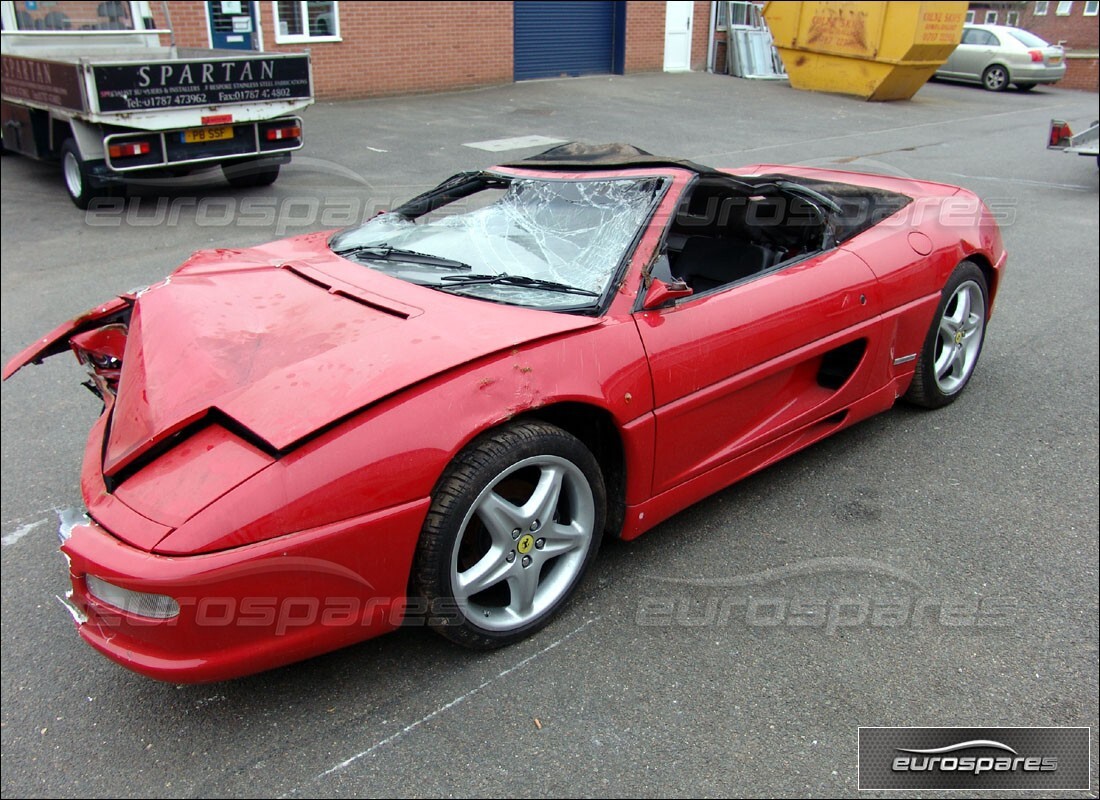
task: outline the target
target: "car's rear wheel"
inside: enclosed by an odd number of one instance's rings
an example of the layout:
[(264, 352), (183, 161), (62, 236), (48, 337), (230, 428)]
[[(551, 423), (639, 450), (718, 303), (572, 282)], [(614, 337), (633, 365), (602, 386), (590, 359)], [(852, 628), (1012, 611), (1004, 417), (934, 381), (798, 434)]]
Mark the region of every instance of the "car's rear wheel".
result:
[(955, 269), (945, 285), (935, 316), (915, 365), (914, 378), (905, 398), (912, 403), (929, 408), (938, 408), (953, 402), (964, 390), (974, 372), (983, 344), (988, 305), (988, 290), (985, 278), (980, 268), (971, 261), (963, 261)]
[(982, 84), (985, 89), (997, 92), (1004, 91), (1008, 86), (1010, 81), (1008, 72), (1006, 68), (1000, 65), (992, 65), (983, 72), (982, 79)]
[(598, 549), (604, 525), (606, 494), (601, 471), (592, 453), (577, 438), (554, 425), (533, 421), (509, 425), (480, 437), (458, 455), (438, 482), (415, 556), (411, 592), (427, 601), (428, 624), (450, 640), (477, 649), (500, 647), (522, 639), (547, 624), (569, 599)]

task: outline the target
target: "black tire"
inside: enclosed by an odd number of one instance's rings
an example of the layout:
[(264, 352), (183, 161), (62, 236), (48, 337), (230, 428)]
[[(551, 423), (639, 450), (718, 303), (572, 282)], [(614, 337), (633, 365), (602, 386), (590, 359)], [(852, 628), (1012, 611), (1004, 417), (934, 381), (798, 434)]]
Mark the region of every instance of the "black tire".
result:
[(1031, 83), (1026, 83), (1022, 84), (1016, 84), (1015, 89), (1019, 92), (1028, 92), (1034, 89), (1037, 84)]
[(223, 175), (230, 185), (236, 188), (253, 188), (267, 186), (273, 184), (280, 174), (280, 164), (263, 162), (243, 162), (245, 163), (226, 164), (222, 165)]
[(449, 640), (470, 648), (484, 650), (504, 646), (525, 638), (547, 624), (567, 603), (599, 549), (606, 515), (606, 491), (601, 470), (590, 450), (573, 435), (555, 426), (537, 421), (510, 424), (482, 435), (459, 453), (438, 481), (417, 548), (411, 578), (410, 595), (424, 601), (429, 626)]
[(990, 91), (999, 92), (1005, 91), (1008, 87), (1010, 83), (1010, 77), (1007, 69), (1001, 65), (995, 64), (986, 68), (982, 75), (982, 84), (984, 88)]
[(76, 207), (83, 210), (88, 208), (93, 198), (107, 194), (103, 188), (96, 185), (74, 140), (70, 138), (63, 142), (60, 152), (62, 177), (67, 193)]
[[(963, 392), (972, 376), (982, 349), (988, 312), (988, 289), (983, 271), (972, 261), (963, 261), (955, 269), (947, 281), (924, 343), (916, 361), (914, 377), (905, 398), (908, 402), (927, 408), (938, 408), (950, 404)], [(960, 306), (965, 291), (969, 312)]]

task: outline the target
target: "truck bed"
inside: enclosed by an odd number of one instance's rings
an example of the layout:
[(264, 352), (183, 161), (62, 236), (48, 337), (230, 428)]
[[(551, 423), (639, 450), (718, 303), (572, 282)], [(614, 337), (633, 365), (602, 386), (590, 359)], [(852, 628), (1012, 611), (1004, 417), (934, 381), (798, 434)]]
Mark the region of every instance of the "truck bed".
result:
[[(222, 106), (246, 106), (251, 103), (266, 103), (265, 116), (271, 116), (270, 102), (281, 104), (280, 113), (296, 111), (312, 102), (309, 54), (153, 47), (138, 48), (121, 46), (91, 48), (83, 52), (53, 48), (6, 48), (2, 57), (3, 99), (41, 108), (62, 108), (87, 121), (111, 124), (124, 120), (126, 125), (157, 130), (167, 121), (162, 115), (165, 110), (204, 108), (215, 110)], [(142, 123), (143, 112), (160, 112), (155, 116)], [(237, 119), (250, 116), (244, 108)]]

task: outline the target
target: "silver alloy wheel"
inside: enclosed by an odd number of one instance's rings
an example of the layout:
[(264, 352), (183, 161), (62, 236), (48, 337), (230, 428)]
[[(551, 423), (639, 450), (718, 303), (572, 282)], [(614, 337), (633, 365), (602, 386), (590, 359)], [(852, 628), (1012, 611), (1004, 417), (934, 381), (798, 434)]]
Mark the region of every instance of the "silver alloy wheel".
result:
[(983, 82), (986, 89), (993, 91), (999, 91), (1005, 88), (1008, 82), (1008, 73), (1003, 67), (997, 66), (989, 67), (983, 77)]
[(83, 193), (83, 176), (81, 166), (75, 154), (67, 150), (63, 156), (63, 174), (67, 189), (73, 198), (80, 198)]
[(973, 370), (981, 348), (985, 319), (985, 307), (984, 296), (978, 284), (973, 281), (965, 281), (956, 288), (940, 319), (933, 369), (938, 388), (946, 395), (954, 394), (964, 386)]
[(569, 590), (584, 567), (593, 539), (596, 510), (592, 489), (582, 470), (569, 460), (557, 456), (543, 455), (521, 460), (502, 471), (482, 490), (464, 518), (451, 555), (451, 590), (462, 611), (480, 627), (494, 631), (506, 631), (521, 627), (552, 608)]

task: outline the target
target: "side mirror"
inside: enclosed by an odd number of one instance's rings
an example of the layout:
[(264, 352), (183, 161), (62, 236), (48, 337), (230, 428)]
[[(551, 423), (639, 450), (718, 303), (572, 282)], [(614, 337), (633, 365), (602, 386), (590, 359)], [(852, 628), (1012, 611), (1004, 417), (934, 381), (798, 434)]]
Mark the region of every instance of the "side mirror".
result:
[(693, 295), (693, 290), (681, 280), (677, 279), (667, 283), (659, 279), (653, 278), (647, 290), (642, 306), (643, 310), (654, 310), (662, 307), (675, 300)]

